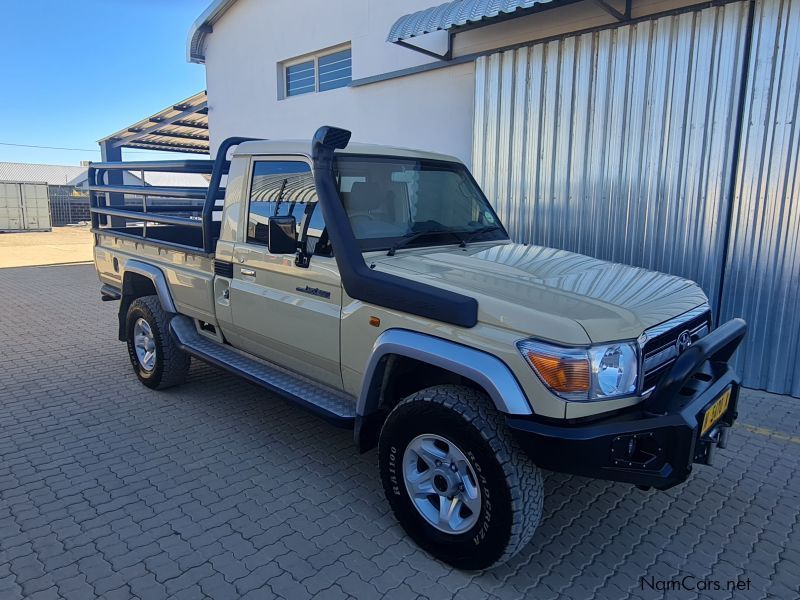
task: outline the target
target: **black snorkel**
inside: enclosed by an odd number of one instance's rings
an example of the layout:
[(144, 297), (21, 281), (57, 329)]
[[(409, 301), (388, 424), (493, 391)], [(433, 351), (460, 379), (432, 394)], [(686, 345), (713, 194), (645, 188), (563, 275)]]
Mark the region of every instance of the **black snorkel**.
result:
[(354, 234), (347, 214), (340, 198), (333, 172), (334, 151), (347, 147), (351, 136), (350, 131), (324, 125), (316, 131), (312, 141), (312, 154), (315, 184), (327, 229), (344, 289), (352, 298), (387, 308), (401, 311), (462, 327), (474, 327), (477, 322), (478, 303), (474, 298), (408, 279), (370, 269), (365, 263), (360, 246)]

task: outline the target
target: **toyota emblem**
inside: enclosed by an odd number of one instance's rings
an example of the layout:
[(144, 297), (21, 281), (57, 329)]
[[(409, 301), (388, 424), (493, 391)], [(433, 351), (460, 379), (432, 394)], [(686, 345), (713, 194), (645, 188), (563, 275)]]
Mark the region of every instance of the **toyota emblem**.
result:
[(690, 331), (686, 330), (681, 332), (676, 341), (675, 346), (678, 354), (683, 353), (692, 343)]

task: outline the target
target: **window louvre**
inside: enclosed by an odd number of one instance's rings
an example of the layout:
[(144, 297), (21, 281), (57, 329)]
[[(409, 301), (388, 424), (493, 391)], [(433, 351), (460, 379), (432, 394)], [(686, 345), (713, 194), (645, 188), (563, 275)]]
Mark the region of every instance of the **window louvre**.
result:
[(286, 92), (287, 96), (292, 96), (315, 91), (315, 70), (314, 61), (313, 60), (290, 66), (286, 68)]
[(352, 62), (351, 49), (347, 48), (326, 54), (321, 54), (301, 63), (292, 64), (285, 66), (285, 92), (287, 97), (318, 91), (326, 91), (349, 86), (352, 80)]
[(344, 87), (350, 84), (352, 72), (351, 63), (351, 50), (347, 49), (342, 51), (319, 57), (318, 62), (319, 84), (319, 91), (324, 91)]

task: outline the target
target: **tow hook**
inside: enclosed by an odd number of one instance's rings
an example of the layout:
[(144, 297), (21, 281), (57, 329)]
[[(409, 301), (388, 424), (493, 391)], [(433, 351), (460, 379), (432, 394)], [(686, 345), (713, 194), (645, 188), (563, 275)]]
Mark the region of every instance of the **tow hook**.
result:
[(714, 442), (710, 444), (709, 443), (706, 455), (705, 464), (707, 465), (711, 465), (713, 464), (715, 453), (716, 455), (717, 442)]
[(719, 439), (717, 445), (719, 448), (724, 449), (727, 447), (729, 432), (730, 434), (730, 427), (722, 426), (719, 435)]

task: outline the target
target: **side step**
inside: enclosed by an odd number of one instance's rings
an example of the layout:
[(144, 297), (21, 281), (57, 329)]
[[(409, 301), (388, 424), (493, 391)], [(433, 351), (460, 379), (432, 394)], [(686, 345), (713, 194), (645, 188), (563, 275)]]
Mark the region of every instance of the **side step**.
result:
[(179, 315), (170, 320), (170, 330), (180, 348), (192, 356), (244, 378), (255, 384), (274, 392), (318, 414), (336, 425), (343, 427), (352, 427), (355, 419), (355, 399), (347, 395), (292, 373), (276, 365), (250, 357), (230, 347), (219, 344), (199, 334), (192, 320), (187, 317)]

